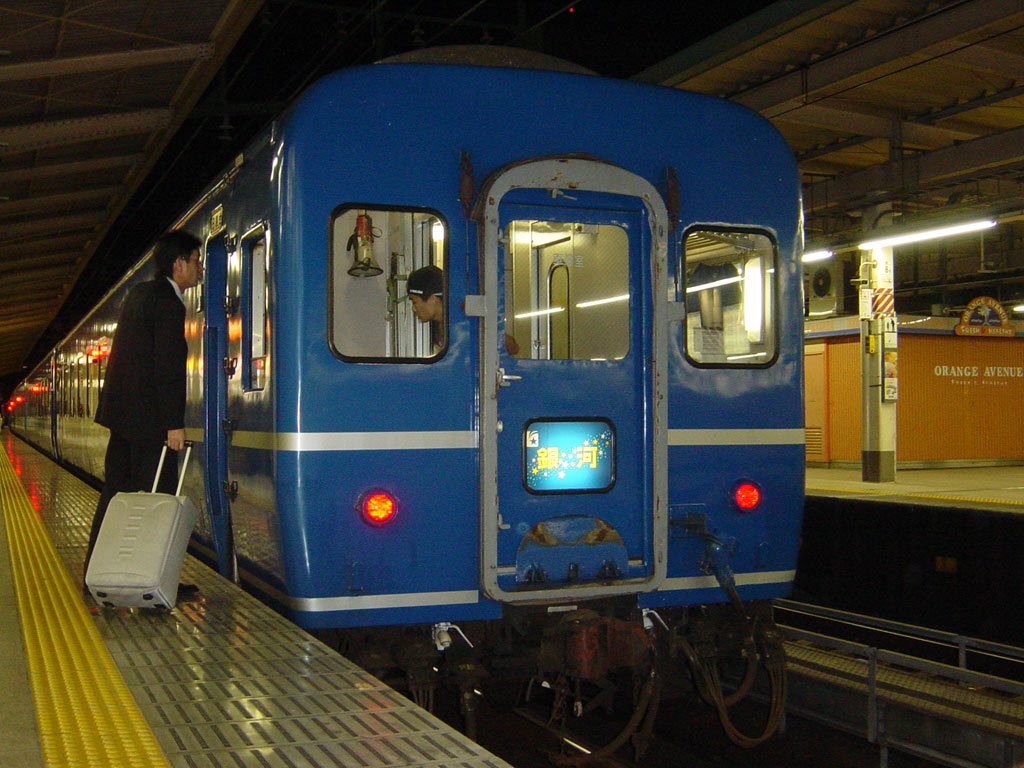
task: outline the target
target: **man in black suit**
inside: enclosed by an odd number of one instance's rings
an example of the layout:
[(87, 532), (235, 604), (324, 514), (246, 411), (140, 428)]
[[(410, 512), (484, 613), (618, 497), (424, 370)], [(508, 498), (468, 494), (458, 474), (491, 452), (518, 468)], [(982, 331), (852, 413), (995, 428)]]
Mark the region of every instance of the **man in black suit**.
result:
[(173, 493), (176, 488), (177, 452), (185, 446), (186, 371), (187, 345), (184, 334), (185, 308), (182, 292), (199, 284), (203, 269), (200, 259), (201, 240), (187, 232), (174, 229), (157, 240), (152, 257), (156, 267), (155, 279), (134, 286), (125, 298), (113, 340), (104, 382), (94, 421), (111, 429), (105, 457), (105, 482), (93, 520), (85, 562), (86, 571), (109, 500), (117, 493), (151, 490), (164, 441), (169, 449), (157, 488), (158, 492)]

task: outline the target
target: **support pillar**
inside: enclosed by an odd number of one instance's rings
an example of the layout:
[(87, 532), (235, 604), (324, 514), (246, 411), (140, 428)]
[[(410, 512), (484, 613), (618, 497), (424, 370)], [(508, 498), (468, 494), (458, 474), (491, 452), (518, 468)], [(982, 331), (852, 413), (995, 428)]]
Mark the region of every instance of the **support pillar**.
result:
[(896, 398), (897, 394), (896, 363), (896, 315), (892, 298), (893, 280), (893, 250), (889, 247), (863, 253), (861, 264), (862, 296), (860, 313), (862, 433), (862, 479), (866, 482), (895, 482), (896, 452)]

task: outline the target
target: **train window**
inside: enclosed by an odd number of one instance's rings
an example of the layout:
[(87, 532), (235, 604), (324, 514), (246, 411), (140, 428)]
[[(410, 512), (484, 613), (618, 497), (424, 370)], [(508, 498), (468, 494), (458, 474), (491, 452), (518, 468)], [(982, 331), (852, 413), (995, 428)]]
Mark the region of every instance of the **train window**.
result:
[(629, 351), (629, 246), (627, 232), (619, 226), (527, 220), (509, 222), (509, 254), (505, 266), (505, 339), (507, 352), (515, 358), (540, 359), (612, 360), (624, 358)]
[(693, 362), (703, 365), (768, 365), (774, 360), (776, 348), (776, 333), (774, 291), (776, 268), (776, 249), (773, 240), (764, 233), (742, 230), (691, 229), (686, 234), (683, 250), (685, 279), (683, 300), (686, 304), (686, 348), (688, 356)]
[[(431, 362), (440, 358), (446, 349), (448, 316), (446, 255), (447, 225), (438, 213), (429, 210), (348, 206), (337, 208), (331, 219), (330, 338), (333, 351), (344, 360), (356, 362)], [(438, 304), (440, 315), (419, 319), (407, 292), (407, 280), (413, 271), (428, 266), (440, 268), (443, 276), (442, 300)]]
[(265, 229), (261, 228), (243, 237), (241, 242), (244, 261), (243, 271), (246, 282), (245, 329), (246, 366), (243, 372), (247, 391), (264, 389), (266, 376), (268, 327), (267, 298), (268, 239)]

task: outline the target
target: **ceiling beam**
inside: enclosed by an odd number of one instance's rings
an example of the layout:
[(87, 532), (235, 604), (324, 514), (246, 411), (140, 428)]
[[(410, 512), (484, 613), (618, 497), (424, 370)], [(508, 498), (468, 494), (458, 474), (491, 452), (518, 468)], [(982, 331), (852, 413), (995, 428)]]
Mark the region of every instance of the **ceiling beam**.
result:
[(995, 170), (1000, 166), (1024, 162), (1024, 126), (930, 152), (885, 163), (805, 186), (804, 211), (818, 211), (856, 207), (869, 200), (894, 198), (906, 193), (947, 182), (951, 179), (966, 174), (976, 174), (987, 169)]
[(837, 162), (827, 158), (822, 159), (818, 158), (808, 160), (800, 163), (799, 170), (802, 177), (806, 179), (812, 179), (824, 177), (829, 179), (839, 177), (849, 173), (857, 172), (871, 165), (870, 163), (862, 163), (858, 164)]
[(773, 122), (802, 124), (849, 134), (878, 138), (891, 139), (894, 134), (894, 127), (898, 125), (903, 145), (934, 148), (976, 138), (979, 134), (887, 118), (848, 109), (841, 109), (820, 104), (808, 104), (800, 107), (776, 118)]
[(71, 279), (71, 275), (65, 266), (36, 268), (28, 267), (14, 271), (3, 272), (3, 282), (5, 291), (10, 291), (13, 286), (24, 284), (33, 284), (37, 282), (56, 281), (66, 283)]
[(144, 159), (142, 154), (129, 154), (76, 161), (45, 164), (36, 166), (6, 170), (0, 169), (0, 184), (28, 181), (50, 178), (64, 178), (73, 175), (130, 166)]
[(150, 66), (210, 58), (214, 52), (214, 46), (210, 43), (197, 43), (70, 57), (65, 57), (0, 65), (0, 82), (24, 81), (66, 75), (77, 75), (82, 73)]
[(938, 9), (801, 67), (733, 94), (730, 99), (772, 118), (810, 102), (816, 101), (863, 83), (893, 73), (906, 66), (908, 61), (948, 54), (963, 47), (972, 35), (985, 27), (1022, 14), (1020, 0), (967, 0), (952, 6)]
[[(795, 154), (800, 167), (801, 172), (815, 172), (815, 167), (811, 165), (811, 161), (845, 149), (857, 146), (873, 140), (870, 136), (858, 135), (849, 138), (819, 145)], [(835, 175), (834, 169), (829, 175)]]
[[(31, 304), (32, 310), (40, 313), (43, 317), (55, 315), (61, 305), (61, 294), (58, 286), (49, 286), (46, 291), (46, 295)], [(0, 309), (0, 314), (5, 319), (28, 319), (37, 315), (19, 314), (19, 304), (7, 304)]]
[(56, 146), (114, 137), (147, 133), (163, 129), (170, 125), (173, 115), (172, 110), (167, 108), (154, 108), (122, 113), (111, 113), (95, 116), (0, 127), (0, 149), (6, 154), (30, 151)]
[(0, 320), (0, 332), (8, 332), (26, 329), (37, 329), (41, 326), (45, 326), (52, 318), (56, 310), (49, 308), (35, 308), (30, 312), (25, 313), (7, 312)]
[(126, 188), (119, 185), (82, 189), (56, 194), (23, 198), (0, 203), (0, 216), (8, 216), (27, 213), (36, 213), (50, 209), (66, 210), (77, 206), (82, 203), (106, 199), (123, 194)]
[(785, 0), (772, 4), (648, 68), (632, 78), (638, 81), (685, 88), (685, 83), (703, 74), (761, 46), (767, 45), (791, 32), (852, 4), (857, 0)]
[(38, 309), (44, 305), (56, 310), (62, 291), (62, 285), (52, 285), (41, 289), (37, 295), (33, 295), (30, 306), (25, 301), (25, 296), (12, 296), (0, 298), (0, 309), (5, 317), (15, 314), (18, 309), (23, 307), (27, 309)]
[(0, 241), (0, 246), (6, 247), (6, 243), (27, 235), (34, 235), (42, 233), (49, 235), (65, 234), (70, 231), (92, 230), (106, 219), (106, 210), (97, 211), (61, 216), (15, 222), (4, 225)]
[(33, 258), (43, 254), (59, 251), (78, 251), (80, 255), (84, 255), (86, 239), (83, 235), (59, 236), (48, 236), (45, 232), (39, 239), (23, 239), (13, 244), (5, 244), (0, 252), (0, 263), (26, 258)]
[(19, 333), (9, 340), (0, 339), (0, 375), (8, 375), (20, 372), (20, 360), (28, 350), (31, 343), (24, 335)]
[(945, 57), (944, 61), (970, 70), (974, 72), (983, 71), (1012, 80), (1019, 80), (1024, 79), (1024, 56), (989, 45), (977, 44), (951, 53)]
[(914, 122), (921, 123), (933, 123), (957, 115), (1024, 95), (1024, 86), (1015, 86), (1002, 90), (984, 94), (974, 99), (956, 103), (946, 107), (924, 113), (913, 118)]
[(6, 253), (0, 254), (0, 280), (5, 273), (32, 268), (62, 265), (66, 268), (76, 265), (84, 255), (84, 251), (56, 253), (46, 252), (40, 255), (17, 259), (6, 259)]

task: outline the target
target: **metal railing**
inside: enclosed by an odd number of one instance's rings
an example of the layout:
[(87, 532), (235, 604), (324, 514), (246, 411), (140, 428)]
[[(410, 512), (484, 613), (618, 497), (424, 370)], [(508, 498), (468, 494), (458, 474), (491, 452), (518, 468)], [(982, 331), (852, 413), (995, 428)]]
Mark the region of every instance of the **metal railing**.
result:
[[(943, 645), (957, 649), (958, 667), (962, 670), (968, 670), (968, 651), (1003, 659), (1020, 662), (1024, 666), (1024, 648), (985, 640), (950, 632), (923, 627), (791, 600), (777, 599), (772, 601), (774, 607), (793, 612), (826, 619)], [(786, 631), (803, 632), (786, 626)]]

